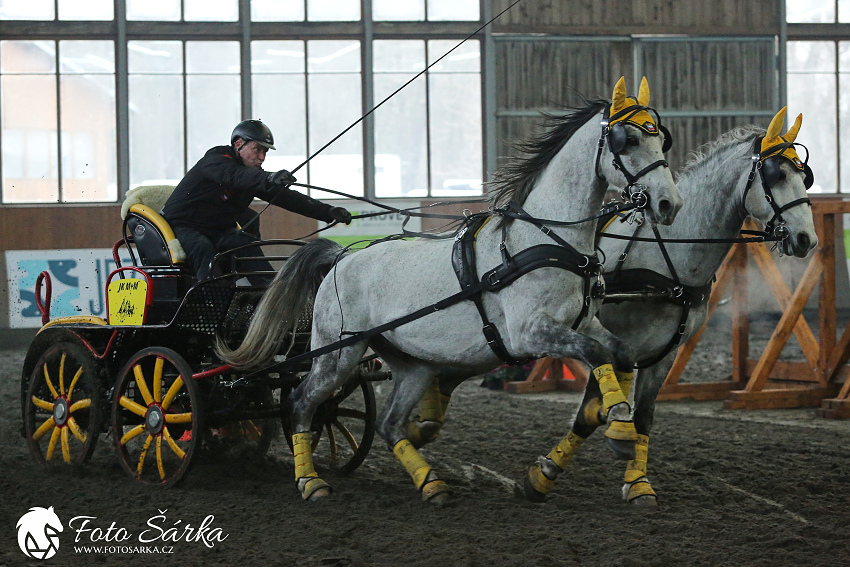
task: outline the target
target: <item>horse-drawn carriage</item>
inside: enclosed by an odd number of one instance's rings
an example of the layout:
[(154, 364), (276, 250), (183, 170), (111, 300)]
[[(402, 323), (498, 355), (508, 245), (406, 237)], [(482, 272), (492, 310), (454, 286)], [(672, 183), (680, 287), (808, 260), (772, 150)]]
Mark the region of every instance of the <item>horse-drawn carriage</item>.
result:
[[(170, 188), (141, 187), (130, 192), (122, 210), (124, 236), (112, 247), (116, 267), (106, 280), (107, 317), (79, 316), (50, 319), (50, 273), (39, 274), (36, 286), (37, 303), (44, 325), (28, 349), (22, 373), (21, 391), (23, 432), (33, 456), (41, 465), (82, 464), (90, 458), (101, 434), (110, 433), (123, 469), (131, 476), (145, 483), (171, 485), (182, 479), (202, 445), (213, 450), (237, 444), (264, 455), (280, 425), (289, 430), (285, 399), (310, 368), (309, 358), (292, 368), (244, 380), (245, 374), (222, 362), (215, 355), (215, 343), (238, 344), (263, 293), (263, 286), (245, 284), (247, 275), (274, 275), (239, 270), (245, 259), (222, 253), (214, 260), (217, 276), (199, 283), (184, 263), (185, 256), (168, 223), (157, 213)], [(313, 423), (314, 450), (325, 454), (327, 465), (346, 474), (357, 468), (369, 451), (375, 431), (375, 400), (371, 381), (388, 377), (373, 358), (360, 364), (344, 387), (323, 404)], [(283, 345), (277, 359), (306, 351), (310, 341), (310, 312), (306, 312)], [(268, 259), (277, 265), (285, 262), (290, 252), (305, 243), (297, 240), (269, 240), (261, 243)]]

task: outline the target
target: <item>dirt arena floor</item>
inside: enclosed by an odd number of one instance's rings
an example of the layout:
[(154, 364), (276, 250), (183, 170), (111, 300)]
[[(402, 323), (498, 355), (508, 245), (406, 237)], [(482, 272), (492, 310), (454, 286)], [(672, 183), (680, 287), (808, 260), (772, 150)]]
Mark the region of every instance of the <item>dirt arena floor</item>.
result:
[[(616, 461), (602, 443), (601, 431), (591, 437), (560, 480), (546, 504), (534, 504), (515, 498), (512, 485), (538, 455), (546, 453), (567, 432), (579, 395), (568, 393), (513, 395), (480, 387), (478, 380), (465, 383), (454, 396), (442, 437), (422, 452), (454, 489), (452, 504), (441, 509), (422, 503), (409, 478), (378, 439), (363, 465), (350, 477), (326, 477), (336, 492), (321, 503), (302, 503), (293, 482), (293, 464), (284, 440), (278, 436), (264, 460), (250, 462), (208, 457), (198, 464), (177, 488), (162, 490), (136, 484), (119, 469), (108, 439), (104, 437), (86, 469), (45, 472), (35, 465), (19, 432), (18, 380), (24, 349), (8, 347), (0, 352), (0, 565), (54, 564), (59, 565), (305, 566), (441, 566), (524, 567), (532, 565), (614, 567), (669, 566), (850, 566), (850, 422), (816, 418), (813, 409), (743, 411), (723, 409), (721, 402), (668, 402), (659, 404), (649, 452), (649, 476), (660, 498), (658, 509), (629, 507), (619, 497), (625, 463)], [(88, 526), (138, 535), (153, 523), (161, 528), (207, 525), (213, 548), (199, 541), (160, 542), (156, 556), (113, 541), (100, 551), (77, 552), (69, 519), (90, 516)], [(15, 524), (30, 507), (52, 507), (65, 526), (56, 557), (42, 562), (27, 559), (18, 548)], [(683, 380), (719, 380), (729, 377), (728, 337), (719, 331), (707, 333)], [(751, 347), (756, 353), (772, 328), (768, 322), (754, 326)], [(378, 396), (385, 396), (392, 383), (381, 383)]]

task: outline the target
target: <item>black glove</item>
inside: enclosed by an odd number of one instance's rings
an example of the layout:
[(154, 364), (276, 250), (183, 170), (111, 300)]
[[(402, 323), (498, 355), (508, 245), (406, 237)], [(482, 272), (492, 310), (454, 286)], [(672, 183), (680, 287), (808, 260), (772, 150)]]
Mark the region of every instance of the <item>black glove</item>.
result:
[(335, 221), (341, 222), (347, 225), (351, 223), (352, 217), (350, 212), (344, 208), (340, 207), (332, 207), (329, 212), (330, 217)]
[(297, 179), (287, 170), (283, 169), (279, 171), (270, 173), (267, 180), (269, 186), (287, 186), (297, 181)]

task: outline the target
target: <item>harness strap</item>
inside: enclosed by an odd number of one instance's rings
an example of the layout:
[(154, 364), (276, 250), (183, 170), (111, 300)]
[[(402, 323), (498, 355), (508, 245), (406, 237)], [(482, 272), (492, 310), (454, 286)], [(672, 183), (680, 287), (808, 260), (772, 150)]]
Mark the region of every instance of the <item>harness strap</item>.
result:
[[(512, 255), (508, 252), (505, 241), (506, 229), (503, 225), (501, 247), (502, 263), (478, 278), (475, 251), (475, 243), (478, 232), (488, 219), (474, 218), (458, 233), (452, 252), (452, 264), (462, 290), (477, 290), (467, 297), (475, 304), (483, 324), (482, 331), (491, 349), (500, 359), (509, 364), (520, 364), (524, 362), (516, 359), (510, 355), (497, 328), (489, 319), (484, 308), (481, 291), (493, 292), (507, 286), (523, 275), (542, 267), (556, 267), (570, 271), (582, 277), (584, 299), (581, 311), (571, 328), (576, 329), (589, 311), (593, 290), (589, 279), (599, 274), (600, 264), (596, 255), (590, 256), (580, 253), (565, 240), (541, 223), (530, 220), (558, 244), (536, 245)], [(527, 217), (527, 213), (514, 203), (510, 203), (507, 208), (512, 208)]]
[(676, 331), (662, 352), (649, 360), (643, 361), (636, 361), (635, 368), (640, 369), (652, 366), (664, 359), (672, 350), (678, 346), (685, 332), (688, 318), (692, 304), (686, 303), (682, 306), (679, 323)]
[[(475, 250), (475, 245), (477, 233), (490, 218), (473, 218), (457, 235), (452, 252), (452, 265), (462, 289), (468, 289), (482, 287), (482, 282), (478, 279)], [(488, 318), (483, 303), (481, 291), (480, 289), (469, 297), (477, 309), (483, 324), (482, 331), (488, 344), (496, 356), (506, 363), (514, 365), (523, 363), (510, 355), (497, 328)], [(504, 245), (504, 238), (501, 246), (503, 265), (510, 265), (511, 259)]]

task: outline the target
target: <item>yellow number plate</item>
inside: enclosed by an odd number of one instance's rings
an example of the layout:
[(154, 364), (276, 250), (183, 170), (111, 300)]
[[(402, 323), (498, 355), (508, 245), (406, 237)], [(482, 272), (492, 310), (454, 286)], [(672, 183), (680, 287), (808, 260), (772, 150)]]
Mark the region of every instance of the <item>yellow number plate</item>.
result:
[(107, 290), (109, 313), (109, 325), (142, 325), (144, 320), (147, 286), (147, 281), (140, 279), (120, 279), (110, 283)]

